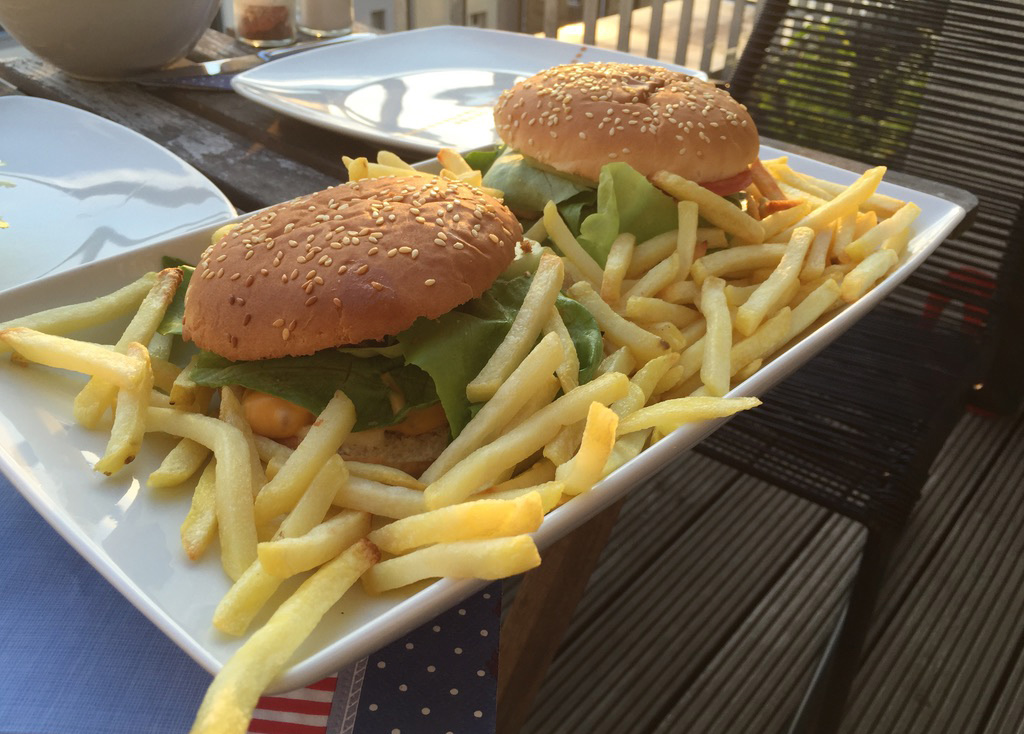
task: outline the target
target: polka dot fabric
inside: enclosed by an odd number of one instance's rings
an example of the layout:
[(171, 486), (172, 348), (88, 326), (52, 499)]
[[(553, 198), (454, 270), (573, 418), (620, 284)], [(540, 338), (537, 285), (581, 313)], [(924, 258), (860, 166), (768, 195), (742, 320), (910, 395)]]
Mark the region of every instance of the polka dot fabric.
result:
[(369, 657), (359, 699), (355, 730), (359, 734), (474, 734), (494, 731), (496, 724), (496, 697), (501, 586), (497, 583), (454, 607), (413, 632)]

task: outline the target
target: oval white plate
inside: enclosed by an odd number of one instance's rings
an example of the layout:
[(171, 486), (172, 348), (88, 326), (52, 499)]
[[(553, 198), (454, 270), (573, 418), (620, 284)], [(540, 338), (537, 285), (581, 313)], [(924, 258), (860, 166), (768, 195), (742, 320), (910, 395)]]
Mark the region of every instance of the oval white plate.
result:
[(232, 216), (236, 212), (223, 194), (202, 174), (166, 149), (128, 128), (68, 105), (32, 97), (8, 96), (0, 98), (0, 218), (9, 226), (0, 229), (0, 291), (54, 273), (92, 262)]
[[(190, 488), (154, 491), (142, 484), (173, 442), (151, 435), (127, 475), (104, 479), (90, 468), (105, 448), (106, 435), (81, 429), (72, 418), (72, 399), (85, 381), (75, 376), (39, 368), (19, 369), (3, 358), (0, 362), (0, 467), (42, 516), (142, 612), (208, 671), (216, 672), (241, 643), (212, 629), (212, 611), (231, 584), (221, 568), (215, 547), (199, 563), (189, 563), (182, 551), (178, 529), (189, 508)], [(311, 683), (379, 649), (481, 588), (486, 582), (443, 579), (369, 598), (358, 584), (326, 617), (292, 659), (292, 665), (271, 685), (272, 692), (292, 690)], [(898, 269), (861, 300), (840, 310), (829, 322), (802, 337), (729, 394), (761, 395), (852, 326), (923, 262), (966, 214), (960, 206), (940, 198), (883, 182), (880, 192), (916, 202), (922, 209), (913, 238)], [(0, 294), (0, 313), (14, 317), (70, 301), (107, 293), (159, 265), (162, 254), (194, 261), (206, 246), (215, 227), (211, 226)], [(594, 489), (551, 512), (534, 538), (542, 549), (589, 519), (721, 425), (721, 420), (682, 427), (599, 483)], [(789, 153), (792, 168), (834, 181), (850, 183), (857, 175)], [(760, 153), (765, 159), (783, 152), (765, 146)], [(113, 341), (111, 331), (89, 335)], [(267, 610), (256, 621), (254, 628), (270, 615)]]
[(327, 46), (264, 64), (236, 76), (231, 85), (240, 94), (283, 114), (384, 145), (398, 145), (434, 155), (441, 146), (466, 151), (496, 143), (492, 114), (493, 105), (500, 93), (520, 80), (551, 66), (578, 61), (610, 61), (655, 64), (705, 78), (702, 72), (633, 55), (517, 33), (468, 27), (440, 26), (385, 35), (356, 43)]

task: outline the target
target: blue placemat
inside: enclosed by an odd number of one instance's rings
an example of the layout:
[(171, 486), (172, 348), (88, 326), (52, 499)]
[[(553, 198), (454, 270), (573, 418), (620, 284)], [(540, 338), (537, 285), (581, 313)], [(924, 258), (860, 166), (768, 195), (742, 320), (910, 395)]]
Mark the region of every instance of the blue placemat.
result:
[[(120, 595), (39, 516), (4, 477), (0, 476), (0, 734), (165, 734), (187, 731), (211, 678)], [(326, 682), (296, 694), (303, 706), (323, 712), (328, 734), (375, 734), (379, 732), (494, 732), (500, 585), (495, 584), (414, 632)], [(287, 723), (293, 714), (283, 711), (261, 715)], [(273, 731), (272, 721), (263, 720), (250, 731)]]

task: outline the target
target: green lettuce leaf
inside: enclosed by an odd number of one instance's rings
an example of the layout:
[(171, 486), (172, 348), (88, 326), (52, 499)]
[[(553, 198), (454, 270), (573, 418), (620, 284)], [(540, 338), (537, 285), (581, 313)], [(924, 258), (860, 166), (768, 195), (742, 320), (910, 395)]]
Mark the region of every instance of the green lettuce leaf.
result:
[[(407, 364), (403, 359), (378, 356), (359, 357), (333, 348), (305, 356), (234, 362), (209, 352), (203, 352), (189, 376), (198, 384), (212, 387), (239, 385), (280, 397), (319, 415), (336, 390), (342, 390), (355, 404), (357, 418), (354, 431), (393, 425), (403, 420), (410, 410), (429, 406), (437, 402), (438, 397), (430, 376), (416, 366)], [(393, 411), (389, 388), (385, 380), (394, 384), (405, 398), (404, 406), (397, 414)]]
[[(484, 366), (507, 333), (521, 306), (532, 279), (532, 274), (510, 278), (500, 278), (482, 296), (435, 320), (420, 319), (409, 329), (397, 336), (408, 362), (418, 366), (431, 375), (454, 436), (458, 434), (479, 407), (470, 403), (466, 396), (466, 387)], [(580, 362), (580, 383), (590, 380), (602, 355), (601, 333), (591, 314), (578, 303), (560, 295), (556, 304), (576, 347)]]
[(537, 218), (548, 201), (554, 201), (571, 229), (577, 233), (584, 209), (593, 207), (596, 200), (596, 191), (591, 183), (563, 175), (546, 169), (538, 163), (515, 151), (506, 151), (491, 164), (483, 179), (483, 185), (501, 190), (504, 194), (504, 203), (521, 218)]
[(677, 206), (675, 200), (661, 191), (647, 180), (643, 175), (624, 163), (611, 163), (602, 166), (597, 193), (597, 211), (584, 219), (579, 228), (581, 246), (603, 267), (614, 239), (621, 232), (630, 232), (641, 242), (678, 226)]
[(491, 166), (501, 155), (505, 151), (505, 146), (501, 145), (497, 145), (490, 149), (486, 150), (478, 150), (467, 153), (463, 156), (470, 167), (481, 172), (482, 174), (486, 174)]

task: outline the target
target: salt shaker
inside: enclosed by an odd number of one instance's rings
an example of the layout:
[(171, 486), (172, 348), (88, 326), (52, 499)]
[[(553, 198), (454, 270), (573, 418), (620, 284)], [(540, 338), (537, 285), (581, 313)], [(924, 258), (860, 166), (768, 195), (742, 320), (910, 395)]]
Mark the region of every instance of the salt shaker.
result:
[(298, 17), (298, 25), (301, 32), (320, 38), (341, 36), (351, 32), (353, 21), (353, 9), (351, 0), (299, 0)]
[(240, 41), (256, 47), (275, 47), (293, 44), (297, 38), (295, 18), (295, 0), (234, 0), (234, 12), (236, 36)]

